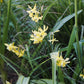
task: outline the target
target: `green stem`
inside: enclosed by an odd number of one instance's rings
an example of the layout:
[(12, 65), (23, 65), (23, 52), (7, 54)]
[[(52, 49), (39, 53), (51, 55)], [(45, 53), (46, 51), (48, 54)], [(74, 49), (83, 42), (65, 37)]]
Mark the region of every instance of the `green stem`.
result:
[(77, 0), (75, 0), (75, 25), (77, 28), (77, 21), (78, 23), (77, 18)]
[[(1, 46), (1, 4), (0, 6), (0, 48)], [(1, 47), (0, 50), (1, 52)]]
[(78, 28), (77, 28), (76, 32), (75, 33), (77, 44), (78, 55), (79, 63), (80, 67), (81, 65), (81, 58), (80, 47), (79, 42), (78, 31), (77, 32)]
[[(3, 30), (4, 28), (3, 33), (3, 38), (2, 41), (3, 39), (2, 45), (2, 49), (1, 47), (2, 51), (1, 49), (1, 54), (4, 54), (5, 46), (4, 48), (4, 43), (7, 39), (8, 32), (9, 20), (10, 12), (11, 0), (8, 0), (8, 5), (7, 18), (6, 24), (5, 24)], [(3, 59), (0, 58), (0, 70), (3, 84), (6, 84), (6, 79), (7, 79), (5, 70), (4, 69), (4, 63)], [(5, 20), (3, 21), (5, 22)]]
[(81, 59), (80, 54), (81, 56), (80, 52), (80, 48), (79, 41), (78, 33), (78, 29), (77, 22), (78, 24), (77, 15), (77, 0), (75, 0), (75, 21), (76, 33), (75, 31), (77, 45), (78, 55), (79, 63), (81, 67), (81, 60), (80, 57)]
[(52, 59), (52, 84), (57, 84), (56, 81), (56, 60), (54, 59)]
[(81, 9), (82, 5), (82, 0), (79, 0), (79, 9)]
[[(79, 10), (81, 10), (82, 6), (82, 0), (79, 0)], [(81, 16), (83, 15), (80, 15), (79, 17), (81, 22), (82, 18)]]
[(4, 47), (4, 42), (6, 42), (8, 34), (8, 30), (9, 22), (10, 13), (11, 5), (11, 0), (8, 1), (8, 5), (7, 18), (6, 25), (4, 26), (3, 35), (3, 45)]
[(6, 76), (6, 72), (4, 70), (4, 62), (0, 57), (0, 67), (1, 77), (3, 84), (6, 84), (6, 78), (7, 80)]
[[(3, 84), (6, 84), (6, 81), (5, 83), (6, 79), (6, 74), (4, 70), (4, 62), (0, 57), (0, 67), (1, 77)], [(0, 53), (2, 53), (2, 44), (1, 31), (1, 18), (0, 20)], [(1, 12), (2, 6), (0, 2), (0, 4), (0, 19), (1, 17)]]
[[(0, 68), (1, 76), (3, 84), (5, 84), (6, 76), (4, 69), (4, 62), (0, 57)], [(1, 41), (2, 41), (1, 38), (1, 18), (0, 21), (0, 52), (2, 52), (1, 49), (2, 46)], [(1, 17), (1, 10), (2, 6), (0, 2), (0, 19)]]

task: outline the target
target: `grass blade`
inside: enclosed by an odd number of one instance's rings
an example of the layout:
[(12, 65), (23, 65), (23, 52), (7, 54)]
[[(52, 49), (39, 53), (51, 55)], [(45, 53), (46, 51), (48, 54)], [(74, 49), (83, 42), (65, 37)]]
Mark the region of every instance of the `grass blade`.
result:
[[(57, 22), (56, 23), (51, 31), (52, 32), (54, 33), (55, 31), (60, 29), (60, 27), (61, 29), (63, 25), (68, 21), (75, 16), (75, 13), (72, 14), (67, 16), (61, 20)], [(80, 12), (79, 10), (77, 14), (79, 14), (83, 11), (81, 9)], [(49, 37), (50, 35), (52, 33), (49, 33)]]
[(76, 27), (74, 26), (71, 34), (68, 46), (66, 54), (66, 56), (70, 56), (69, 55), (73, 46), (73, 44), (75, 40), (76, 37), (75, 36)]
[(19, 76), (18, 80), (16, 84), (29, 84), (30, 77), (24, 77), (23, 75), (19, 75)]

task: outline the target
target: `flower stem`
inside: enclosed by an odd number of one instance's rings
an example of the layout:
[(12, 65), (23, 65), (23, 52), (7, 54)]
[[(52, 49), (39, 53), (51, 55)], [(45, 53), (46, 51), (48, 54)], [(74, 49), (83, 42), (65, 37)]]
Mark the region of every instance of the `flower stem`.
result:
[(78, 23), (77, 16), (77, 0), (75, 0), (75, 25), (77, 28), (77, 21)]
[[(8, 0), (8, 5), (7, 16), (7, 20), (5, 26), (4, 24), (3, 33), (3, 37), (2, 41), (3, 39), (2, 43), (2, 47), (0, 53), (3, 54), (4, 54), (5, 49), (4, 44), (6, 42), (8, 34), (8, 30), (9, 22), (10, 12), (11, 4), (11, 0)], [(3, 84), (7, 84), (6, 83), (7, 78), (6, 73), (4, 69), (4, 63), (3, 59), (0, 58), (0, 68), (1, 76)], [(5, 21), (4, 20), (4, 22), (5, 22)]]
[(56, 81), (56, 60), (54, 59), (52, 59), (52, 84), (57, 84)]
[[(1, 46), (1, 7), (2, 7), (0, 3), (0, 48)], [(1, 47), (0, 50), (1, 52)]]
[(81, 56), (80, 51), (80, 47), (79, 42), (78, 31), (78, 27), (77, 23), (78, 25), (77, 14), (77, 0), (75, 0), (75, 21), (76, 33), (75, 31), (77, 45), (78, 56), (79, 62), (80, 67), (81, 65), (81, 63), (80, 54)]

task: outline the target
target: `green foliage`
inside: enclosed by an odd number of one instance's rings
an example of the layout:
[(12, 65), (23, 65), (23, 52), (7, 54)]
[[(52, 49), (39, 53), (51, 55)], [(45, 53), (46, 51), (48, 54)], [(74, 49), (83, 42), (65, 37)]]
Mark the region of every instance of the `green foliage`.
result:
[[(83, 79), (78, 76), (82, 73), (84, 73), (83, 71), (84, 65), (84, 48), (83, 50), (84, 42), (84, 33), (83, 29), (84, 21), (83, 16), (84, 18), (84, 1), (82, 0), (78, 0), (78, 4), (77, 5), (78, 11), (76, 11), (78, 16), (78, 18), (75, 18), (74, 7), (74, 1), (72, 0), (11, 0), (4, 0), (4, 2), (2, 4), (0, 3), (0, 48), (0, 68), (2, 72), (3, 75), (4, 73), (3, 69), (4, 67), (4, 62), (5, 62), (7, 67), (9, 67), (5, 69), (8, 70), (10, 69), (8, 68), (12, 68), (17, 74), (19, 76), (16, 84), (56, 84), (52, 81), (56, 81), (57, 83), (58, 84), (83, 84)], [(32, 30), (38, 30), (38, 27), (42, 27), (44, 25), (48, 26), (47, 37), (45, 37), (43, 41), (41, 43), (37, 44), (33, 44), (31, 40), (30, 39), (30, 35), (32, 34)], [(53, 65), (50, 57), (50, 53), (52, 52), (56, 52), (58, 51), (62, 52), (62, 54), (63, 58), (64, 58), (68, 57), (70, 62), (65, 68), (52, 66)], [(20, 46), (20, 48), (26, 49), (23, 57), (19, 58), (13, 53), (8, 51), (5, 47), (4, 45), (5, 41), (6, 43), (10, 43), (15, 42), (15, 45)], [(42, 20), (37, 23), (33, 22), (26, 11), (29, 10), (28, 5), (29, 5), (33, 8), (36, 3), (37, 9), (37, 10), (41, 10), (40, 11), (43, 16)], [(49, 42), (51, 33), (52, 34), (54, 34), (54, 36), (58, 41), (53, 44)], [(75, 25), (74, 27), (75, 22), (74, 19), (78, 19), (78, 27)], [(56, 29), (57, 31), (59, 29), (60, 31), (56, 33)], [(56, 75), (56, 80), (54, 79), (55, 77)], [(55, 73), (56, 71), (56, 74), (52, 74)], [(81, 28), (82, 25), (82, 30)], [(22, 75), (19, 74), (21, 73)]]
[(19, 75), (19, 76), (18, 80), (16, 84), (28, 84), (29, 82), (30, 77), (24, 77), (23, 75)]

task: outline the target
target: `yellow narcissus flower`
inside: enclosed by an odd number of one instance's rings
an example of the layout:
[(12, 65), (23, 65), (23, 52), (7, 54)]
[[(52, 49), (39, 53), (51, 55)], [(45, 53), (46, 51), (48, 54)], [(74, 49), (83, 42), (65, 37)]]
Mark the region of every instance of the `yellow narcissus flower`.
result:
[(84, 68), (83, 70), (83, 74), (78, 75), (84, 79)]
[(35, 3), (34, 8), (31, 8), (28, 4), (28, 6), (30, 9), (31, 10), (26, 12), (30, 13), (38, 13), (36, 12), (40, 13), (36, 10), (36, 5)]
[(63, 57), (61, 56), (57, 56), (56, 59), (56, 64), (60, 67), (65, 67), (66, 65), (67, 64), (71, 62), (67, 60), (69, 60), (69, 58), (63, 59)]
[(3, 3), (3, 0), (0, 0), (1, 3)]
[(38, 31), (38, 32), (44, 37), (48, 34), (44, 32), (48, 30), (48, 25), (46, 28), (44, 24), (43, 29), (40, 27), (39, 26)]
[(19, 48), (18, 49), (14, 49), (13, 51), (18, 57), (22, 57), (24, 54), (25, 50), (23, 50)]
[[(35, 14), (33, 18), (32, 16), (32, 20), (36, 22), (38, 22), (40, 19), (41, 21), (43, 16), (39, 17), (38, 13), (36, 16)], [(31, 13), (31, 15), (32, 15), (32, 14)]]
[(22, 57), (24, 54), (25, 50), (21, 50), (19, 55), (18, 56), (18, 57)]
[(71, 62), (67, 60), (69, 60), (69, 58), (63, 59), (63, 57), (61, 56), (59, 56), (59, 52), (55, 52), (50, 54), (51, 55), (51, 59), (55, 59), (56, 61), (56, 65), (60, 67), (65, 67), (66, 65), (67, 64)]
[(6, 48), (10, 51), (11, 51), (15, 48), (16, 48), (18, 47), (14, 46), (14, 42), (9, 44), (5, 43), (4, 45), (8, 47)]
[(55, 41), (59, 41), (55, 39), (57, 38), (54, 38), (50, 40), (47, 40), (53, 44)]
[(37, 31), (31, 31), (34, 33), (31, 35), (31, 39), (30, 40), (34, 41), (34, 44), (41, 42), (42, 42), (43, 38), (41, 36), (40, 38), (40, 33)]
[(8, 81), (6, 81), (6, 84), (12, 84)]
[(41, 21), (43, 16), (40, 16), (40, 12), (36, 10), (36, 3), (34, 7), (35, 8), (31, 8), (28, 4), (28, 6), (30, 9), (31, 10), (27, 11), (29, 14), (29, 15), (33, 21), (38, 22), (40, 19)]
[(47, 40), (53, 44), (55, 41), (59, 41), (55, 39), (57, 38), (54, 38), (54, 33), (53, 35), (53, 39), (50, 38), (50, 40)]
[(84, 74), (80, 74), (80, 78), (81, 76), (84, 80)]
[(45, 31), (47, 31), (48, 27), (46, 29), (44, 24), (43, 28), (42, 30), (40, 26), (38, 29), (38, 31), (31, 31), (34, 33), (31, 35), (31, 39), (29, 40), (35, 41), (32, 43), (36, 44), (42, 42), (44, 38), (47, 34)]
[(61, 30), (57, 30), (53, 33), (59, 32)]
[(7, 44), (5, 43), (4, 45), (8, 47), (6, 48), (10, 51), (11, 51), (17, 55), (18, 57), (22, 57), (24, 55), (25, 49), (20, 49), (19, 47), (15, 46), (14, 45), (14, 41), (13, 43)]
[(59, 30), (58, 30), (53, 33), (52, 31), (50, 35), (50, 40), (47, 40), (53, 44), (55, 41), (59, 41), (55, 39), (57, 38), (54, 38), (54, 34), (55, 32), (59, 32)]

